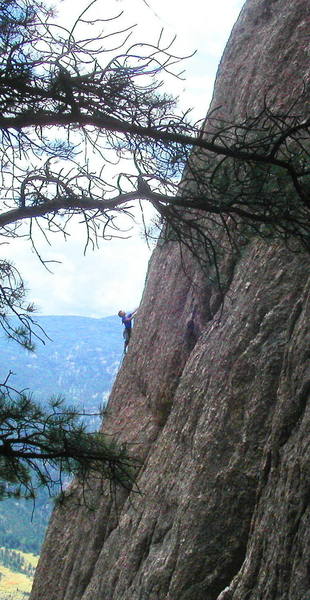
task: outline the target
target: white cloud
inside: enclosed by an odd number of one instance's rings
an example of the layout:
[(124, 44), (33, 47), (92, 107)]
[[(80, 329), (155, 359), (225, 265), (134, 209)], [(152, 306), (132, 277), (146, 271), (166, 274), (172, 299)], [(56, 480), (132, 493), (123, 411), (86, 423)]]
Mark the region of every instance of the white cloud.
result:
[(33, 301), (38, 309), (38, 314), (82, 315), (86, 316), (99, 317), (116, 314), (123, 306), (125, 310), (133, 308), (139, 304), (143, 289), (146, 270), (150, 253), (144, 241), (137, 231), (130, 239), (105, 241), (101, 243), (99, 249), (87, 251), (85, 255), (83, 251), (85, 239), (74, 230), (71, 238), (66, 242), (61, 239), (55, 239), (52, 246), (41, 246), (41, 256), (47, 261), (54, 261), (48, 264), (50, 272), (46, 270), (23, 240), (13, 240), (4, 253), (19, 267), (27, 288), (29, 301)]
[[(98, 317), (116, 313), (120, 308), (132, 309), (140, 302), (149, 254), (146, 244), (136, 235), (129, 240), (106, 242), (95, 252), (89, 251), (84, 258), (80, 232), (74, 231), (70, 241), (66, 243), (60, 240), (55, 241), (52, 249), (43, 244), (42, 253), (43, 258), (62, 261), (52, 267), (53, 275), (45, 271), (29, 247), (25, 247), (25, 242), (11, 240), (8, 254), (20, 268), (30, 290), (29, 299), (33, 299), (38, 306), (41, 314), (76, 314)], [(189, 3), (181, 3), (177, 0), (147, 0), (150, 9), (143, 0), (112, 0), (108, 3), (99, 1), (93, 6), (95, 16), (107, 16), (99, 13), (108, 9), (111, 16), (121, 9), (129, 13), (122, 18), (128, 23), (140, 22), (137, 35), (143, 40), (154, 41), (162, 26), (166, 27), (167, 35), (177, 34), (176, 49), (183, 55), (197, 49), (197, 54), (186, 63), (187, 81), (173, 84), (173, 93), (179, 93), (183, 104), (195, 108), (194, 118), (204, 118), (211, 96), (216, 68), (231, 28), (243, 4), (243, 0), (193, 0)], [(64, 0), (56, 5), (59, 10), (59, 19), (62, 24), (71, 23), (88, 4), (88, 0)]]

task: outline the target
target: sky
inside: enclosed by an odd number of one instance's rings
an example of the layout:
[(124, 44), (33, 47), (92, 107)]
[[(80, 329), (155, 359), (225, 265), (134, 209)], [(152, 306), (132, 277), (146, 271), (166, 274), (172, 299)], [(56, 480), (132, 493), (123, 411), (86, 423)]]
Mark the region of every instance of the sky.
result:
[[(142, 295), (150, 252), (143, 238), (141, 223), (136, 225), (129, 239), (106, 241), (96, 250), (89, 249), (84, 256), (85, 239), (81, 228), (75, 228), (69, 241), (55, 239), (51, 247), (42, 241), (40, 252), (45, 260), (58, 261), (50, 264), (50, 272), (44, 268), (31, 249), (23, 240), (12, 240), (9, 246), (2, 246), (3, 251), (19, 268), (28, 289), (28, 299), (36, 304), (38, 315), (78, 315), (98, 318), (116, 314), (119, 309), (130, 310), (138, 306)], [(189, 54), (196, 50), (196, 54), (186, 62), (185, 80), (177, 84), (174, 79), (166, 91), (179, 94), (183, 107), (192, 107), (195, 119), (204, 118), (211, 99), (216, 70), (232, 27), (245, 0), (192, 0), (183, 4), (178, 0), (96, 0), (96, 15), (106, 17), (108, 9), (112, 14), (115, 9), (124, 11), (124, 19), (128, 19), (128, 24), (137, 23), (137, 34), (142, 41), (154, 42), (163, 26), (167, 37), (177, 34), (175, 49), (180, 51), (181, 55)], [(87, 0), (53, 0), (61, 23), (71, 23), (88, 4)]]

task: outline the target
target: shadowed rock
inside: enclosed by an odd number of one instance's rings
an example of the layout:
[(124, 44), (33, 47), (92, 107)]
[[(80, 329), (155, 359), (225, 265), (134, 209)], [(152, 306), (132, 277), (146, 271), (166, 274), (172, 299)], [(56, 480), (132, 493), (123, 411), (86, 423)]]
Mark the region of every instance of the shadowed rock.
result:
[[(53, 513), (34, 584), (31, 600), (306, 600), (310, 597), (309, 568), (309, 405), (309, 255), (295, 254), (274, 243), (252, 239), (235, 261), (224, 259), (222, 266), (230, 283), (222, 310), (215, 315), (214, 291), (193, 258), (185, 256), (185, 265), (174, 242), (158, 246), (151, 260), (143, 299), (128, 352), (112, 391), (104, 430), (129, 445), (130, 451), (142, 461), (138, 482), (141, 495), (120, 490), (112, 501), (109, 489), (91, 493), (97, 511), (77, 506), (81, 491), (77, 486), (69, 501)], [(248, 0), (232, 33), (219, 68), (212, 107), (221, 105), (221, 115), (229, 120), (256, 109), (266, 94), (276, 107), (288, 107), (301, 89), (303, 80), (309, 76), (306, 35), (309, 10), (308, 0)]]

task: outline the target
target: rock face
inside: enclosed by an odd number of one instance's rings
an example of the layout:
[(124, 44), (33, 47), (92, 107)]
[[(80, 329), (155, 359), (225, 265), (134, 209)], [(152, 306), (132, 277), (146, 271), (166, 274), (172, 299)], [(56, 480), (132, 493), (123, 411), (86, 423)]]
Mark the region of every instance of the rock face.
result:
[[(310, 510), (309, 505), (309, 405), (310, 381), (309, 358), (309, 257), (258, 239), (245, 246), (238, 261), (222, 263), (231, 283), (222, 310), (214, 314), (214, 292), (192, 257), (181, 260), (179, 250), (173, 242), (158, 246), (151, 260), (144, 294), (129, 350), (113, 388), (104, 430), (127, 442), (131, 451), (143, 461), (138, 481), (141, 494), (120, 492), (112, 499), (108, 489), (93, 497), (97, 510), (77, 506), (81, 490), (77, 489), (71, 500), (53, 513), (33, 587), (31, 600), (310, 600), (309, 561)], [(306, 41), (309, 0), (248, 0), (234, 29), (220, 65), (213, 102), (227, 119), (241, 116), (257, 106), (266, 93), (279, 107), (290, 105), (309, 73)]]

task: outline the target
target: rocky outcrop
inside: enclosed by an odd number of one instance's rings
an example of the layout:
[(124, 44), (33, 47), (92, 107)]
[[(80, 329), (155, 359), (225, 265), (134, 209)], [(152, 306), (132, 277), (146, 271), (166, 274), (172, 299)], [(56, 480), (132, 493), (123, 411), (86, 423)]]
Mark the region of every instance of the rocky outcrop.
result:
[[(94, 491), (89, 499), (96, 508), (78, 505), (82, 491), (77, 487), (68, 502), (53, 513), (34, 584), (31, 600), (225, 600), (309, 600), (309, 550), (309, 406), (310, 379), (309, 360), (309, 255), (293, 253), (275, 243), (254, 240), (243, 247), (238, 260), (225, 260), (222, 266), (230, 283), (222, 309), (214, 314), (217, 305), (211, 285), (192, 257), (181, 255), (175, 243), (159, 244), (151, 260), (145, 291), (128, 353), (112, 390), (104, 431), (127, 443), (130, 451), (142, 461), (138, 481), (140, 493), (120, 491), (114, 497), (108, 489)], [(229, 118), (245, 114), (267, 94), (279, 106), (290, 105), (307, 75), (306, 18), (309, 11), (308, 0), (248, 0), (234, 29), (220, 65), (212, 107), (221, 104), (221, 114)]]

